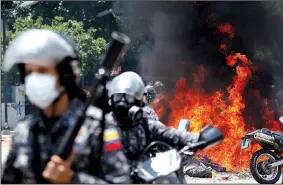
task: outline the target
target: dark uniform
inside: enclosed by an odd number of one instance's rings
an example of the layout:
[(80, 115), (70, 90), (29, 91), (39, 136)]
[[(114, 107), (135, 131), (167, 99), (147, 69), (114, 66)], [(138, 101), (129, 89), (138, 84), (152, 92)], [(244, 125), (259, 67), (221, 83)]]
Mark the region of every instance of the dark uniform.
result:
[[(41, 176), (51, 156), (56, 152), (56, 150), (68, 128), (76, 121), (76, 116), (75, 111), (83, 110), (83, 103), (76, 99), (72, 101), (72, 102), (68, 110), (59, 118), (51, 120), (46, 120), (39, 115), (37, 116), (29, 116), (25, 119), (19, 122), (15, 129), (11, 150), (7, 158), (2, 177), (2, 183), (49, 183)], [(129, 183), (129, 167), (121, 148), (120, 136), (117, 129), (114, 125), (106, 124), (106, 128), (104, 134), (104, 147), (101, 166), (98, 170), (99, 158), (98, 154), (99, 144), (99, 122), (93, 118), (97, 118), (93, 114), (88, 116), (77, 137), (74, 147), (76, 155), (71, 167), (75, 173), (70, 183), (83, 183), (87, 184), (96, 183)]]
[(149, 106), (154, 100), (156, 97), (156, 93), (153, 87), (154, 86), (148, 85), (145, 88), (144, 96), (145, 96), (144, 100), (143, 115), (145, 117), (149, 119), (152, 119), (157, 121), (159, 120), (157, 115), (154, 110), (150, 107)]
[[(142, 153), (149, 144), (154, 141), (162, 141), (167, 143), (175, 148), (180, 148), (192, 142), (196, 142), (199, 136), (188, 133), (179, 131), (173, 128), (167, 127), (160, 122), (150, 118), (147, 114), (147, 111), (153, 113), (147, 106), (143, 106), (145, 102), (144, 99), (145, 95), (150, 95), (145, 93), (145, 89), (143, 81), (139, 75), (133, 72), (124, 72), (112, 80), (110, 85), (108, 94), (111, 101), (112, 112), (107, 115), (107, 120), (111, 123), (115, 124), (120, 127), (121, 131), (123, 148), (127, 158), (130, 164), (134, 165), (137, 160)], [(134, 106), (139, 107), (142, 105), (146, 113), (141, 117), (138, 116), (138, 113), (135, 117), (132, 109)]]
[(157, 115), (154, 110), (150, 107), (149, 106), (145, 106), (143, 109), (143, 116), (146, 118), (158, 121), (159, 120)]
[[(181, 132), (173, 128), (167, 127), (161, 123), (161, 122), (149, 119), (144, 119), (146, 120), (140, 122), (134, 125), (137, 125), (133, 127), (120, 127), (121, 129), (123, 148), (126, 155), (130, 164), (133, 165), (140, 155), (149, 144), (154, 141), (161, 141), (165, 142), (174, 147), (181, 148), (191, 142), (196, 142), (199, 136), (189, 133)], [(117, 120), (111, 112), (107, 119), (114, 124), (118, 124)]]

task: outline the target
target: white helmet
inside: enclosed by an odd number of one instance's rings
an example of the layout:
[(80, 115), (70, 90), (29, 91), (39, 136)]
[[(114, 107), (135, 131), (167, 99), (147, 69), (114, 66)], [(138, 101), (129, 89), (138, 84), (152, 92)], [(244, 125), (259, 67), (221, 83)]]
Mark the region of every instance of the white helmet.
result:
[[(5, 53), (3, 65), (4, 70), (8, 71), (16, 64), (23, 64), (27, 63), (32, 64), (37, 64), (45, 66), (52, 65), (57, 65), (68, 59), (69, 64), (71, 68), (73, 74), (76, 78), (76, 82), (79, 83), (79, 76), (81, 71), (79, 67), (78, 61), (78, 57), (75, 45), (71, 39), (64, 35), (50, 30), (44, 29), (29, 29), (19, 34), (11, 43), (7, 49)], [(21, 74), (21, 78), (23, 78), (24, 74)], [(21, 73), (25, 73), (22, 70)]]
[(77, 58), (77, 54), (72, 45), (61, 35), (53, 31), (44, 29), (31, 29), (24, 31), (17, 36), (11, 43), (6, 51), (4, 58), (4, 62), (3, 66), (5, 71), (9, 71), (13, 65), (27, 62), (30, 63), (44, 65), (50, 65), (51, 60), (57, 64), (61, 62), (64, 58), (68, 57)]
[(111, 96), (118, 93), (122, 93), (130, 95), (134, 97), (138, 100), (142, 100), (144, 93), (145, 87), (144, 83), (142, 79), (137, 73), (133, 72), (125, 72), (115, 77), (111, 82), (109, 88), (109, 98), (113, 97)]

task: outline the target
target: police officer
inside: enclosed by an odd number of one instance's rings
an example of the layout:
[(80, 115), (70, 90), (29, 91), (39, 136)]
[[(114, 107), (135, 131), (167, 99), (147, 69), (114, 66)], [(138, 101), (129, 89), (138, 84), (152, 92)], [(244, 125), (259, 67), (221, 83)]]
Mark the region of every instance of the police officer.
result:
[(145, 88), (145, 92), (144, 92), (146, 99), (146, 104), (148, 105), (152, 103), (153, 103), (153, 102), (155, 99), (157, 95), (157, 94), (153, 86), (149, 85), (148, 84)]
[(2, 183), (73, 183), (129, 183), (129, 169), (126, 158), (121, 149), (120, 137), (117, 127), (107, 124), (104, 134), (103, 154), (101, 166), (98, 169), (99, 160), (98, 151), (100, 146), (98, 137), (99, 133), (99, 123), (96, 116), (89, 114), (86, 119), (76, 139), (74, 146), (74, 151), (66, 161), (55, 155), (56, 150), (68, 128), (76, 121), (76, 111), (82, 110), (86, 99), (85, 94), (77, 85), (80, 70), (78, 67), (78, 55), (71, 40), (61, 34), (45, 29), (32, 29), (23, 32), (14, 39), (6, 52), (4, 60), (4, 67), (7, 72), (15, 63), (19, 68), (21, 77), (21, 81), (25, 84), (25, 91), (28, 98), (39, 110), (37, 114), (29, 115), (18, 123), (15, 129), (11, 150), (6, 161), (2, 177)]
[(143, 81), (139, 75), (133, 72), (124, 72), (112, 80), (109, 89), (110, 103), (113, 110), (108, 116), (108, 119), (119, 126), (121, 129), (122, 140), (124, 151), (131, 165), (134, 165), (136, 161), (140, 155), (149, 144), (153, 141), (163, 141), (173, 146), (177, 147), (181, 147), (186, 145), (197, 140), (199, 136), (188, 133), (184, 133), (172, 128), (167, 127), (160, 122), (143, 117), (143, 119), (140, 119), (140, 116), (133, 116), (134, 114), (132, 112), (133, 108), (142, 106), (143, 102), (144, 90), (144, 85)]
[(159, 81), (158, 81), (156, 82), (155, 82), (153, 86), (155, 90), (158, 95), (164, 93), (165, 89), (164, 85), (162, 85), (164, 84)]
[(170, 99), (168, 95), (165, 91), (165, 87), (160, 81), (156, 81), (153, 86), (157, 94), (156, 98), (157, 100), (153, 106), (152, 106), (154, 110), (159, 110), (162, 106), (162, 110), (163, 110), (160, 114), (159, 120), (163, 122), (164, 123), (168, 123), (172, 111), (170, 107)]
[(144, 98), (144, 106), (143, 111), (144, 116), (150, 118), (148, 119), (158, 120), (158, 117), (154, 110), (155, 109), (153, 109), (149, 106), (152, 102), (153, 104), (154, 99), (155, 99), (157, 94), (156, 93), (153, 87), (154, 86), (148, 85), (145, 87)]

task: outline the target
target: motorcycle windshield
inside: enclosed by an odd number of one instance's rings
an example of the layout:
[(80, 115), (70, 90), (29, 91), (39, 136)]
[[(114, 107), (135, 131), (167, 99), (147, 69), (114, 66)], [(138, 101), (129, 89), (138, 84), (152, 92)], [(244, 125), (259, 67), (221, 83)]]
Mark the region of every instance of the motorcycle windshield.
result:
[(176, 171), (180, 169), (181, 165), (181, 155), (177, 152), (176, 148), (168, 151), (160, 153), (157, 153), (156, 156), (138, 164), (137, 167), (138, 176), (146, 182), (150, 182), (155, 180), (161, 177), (169, 175), (171, 173)]

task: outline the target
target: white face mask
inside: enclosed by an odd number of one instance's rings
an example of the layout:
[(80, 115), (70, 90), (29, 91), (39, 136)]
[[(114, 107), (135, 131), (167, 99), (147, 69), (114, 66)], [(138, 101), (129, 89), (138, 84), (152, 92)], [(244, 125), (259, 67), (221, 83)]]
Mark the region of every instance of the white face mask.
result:
[(41, 109), (44, 109), (51, 105), (58, 96), (59, 96), (63, 89), (59, 90), (56, 89), (56, 77), (49, 75), (37, 73), (31, 73), (31, 74), (25, 77), (25, 88), (26, 94), (30, 101), (30, 102), (34, 104)]

